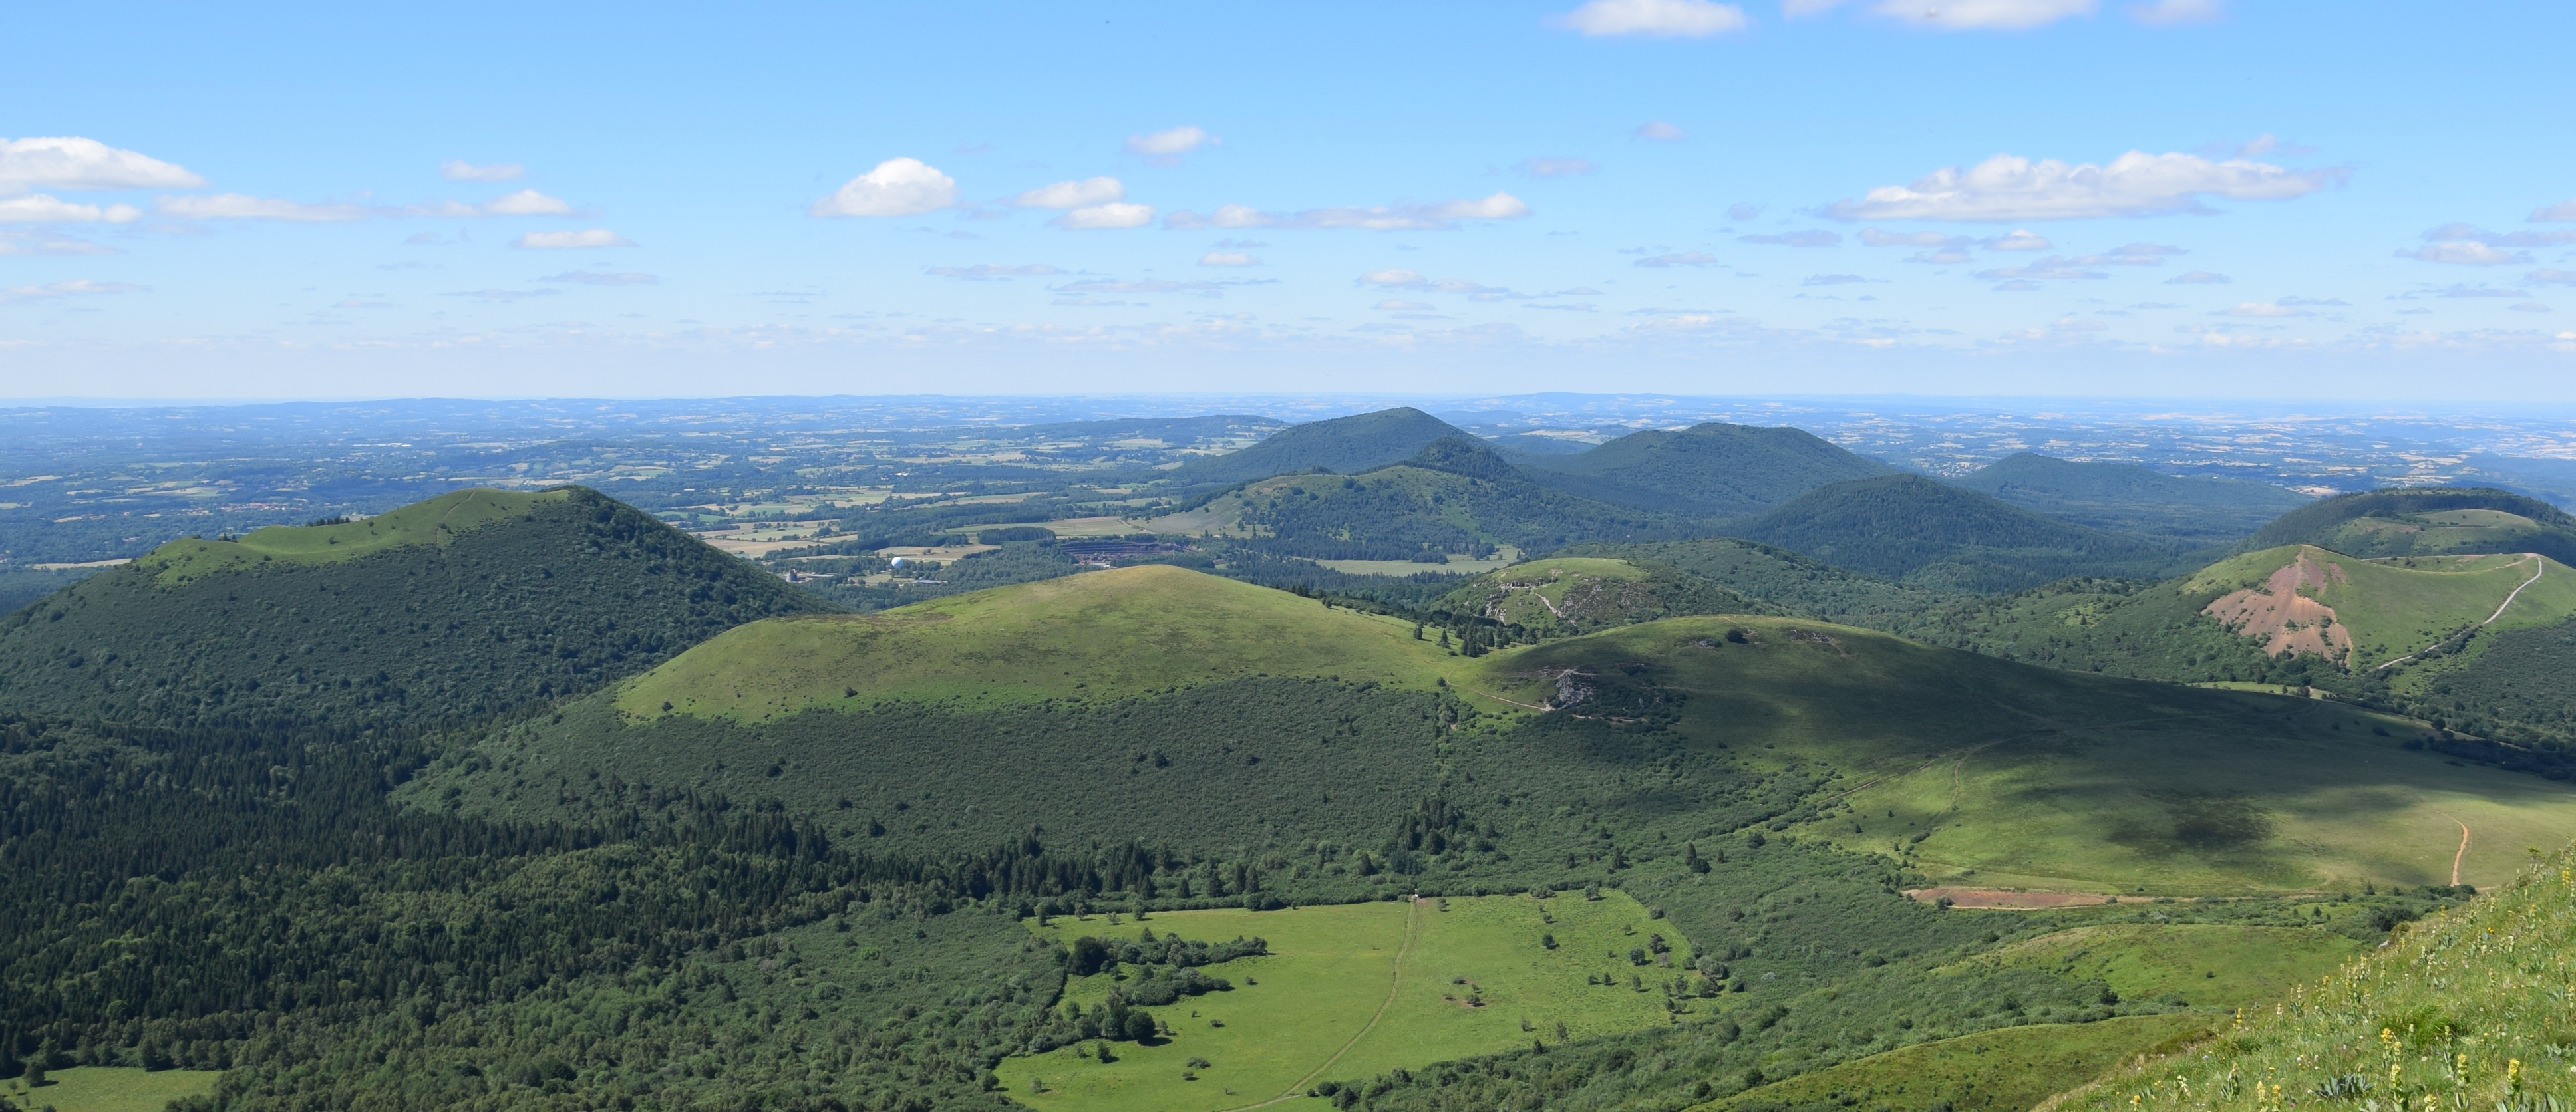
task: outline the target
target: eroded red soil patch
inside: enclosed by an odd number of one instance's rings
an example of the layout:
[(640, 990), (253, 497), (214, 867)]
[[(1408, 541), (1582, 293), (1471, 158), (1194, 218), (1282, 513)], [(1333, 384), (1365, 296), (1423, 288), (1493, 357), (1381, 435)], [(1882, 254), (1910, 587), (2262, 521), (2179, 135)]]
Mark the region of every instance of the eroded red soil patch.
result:
[(2310, 552), (2302, 551), (2293, 561), (2274, 571), (2262, 586), (2236, 591), (2214, 600), (2203, 610), (2234, 632), (2263, 640), (2266, 652), (2274, 657), (2309, 653), (2340, 661), (2349, 658), (2351, 638), (2330, 607), (2301, 591), (2347, 580), (2341, 565), (2318, 561)]

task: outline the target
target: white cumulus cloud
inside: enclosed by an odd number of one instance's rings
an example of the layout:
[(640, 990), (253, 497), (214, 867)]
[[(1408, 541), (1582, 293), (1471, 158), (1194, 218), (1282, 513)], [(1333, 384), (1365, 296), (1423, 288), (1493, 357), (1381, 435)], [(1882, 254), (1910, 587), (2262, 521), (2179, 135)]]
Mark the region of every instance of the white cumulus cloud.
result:
[(463, 160), (451, 159), (441, 164), (441, 176), (448, 180), (465, 181), (495, 182), (516, 180), (524, 176), (524, 166), (515, 163), (475, 164)]
[(523, 249), (570, 249), (603, 248), (633, 246), (631, 242), (620, 235), (604, 228), (568, 231), (528, 232), (515, 241), (512, 246)]
[(1113, 177), (1098, 176), (1086, 179), (1061, 181), (1020, 193), (1011, 200), (1011, 204), (1018, 207), (1070, 210), (1120, 201), (1125, 198), (1125, 189), (1122, 182)]
[(1592, 0), (1557, 18), (1558, 23), (1590, 37), (1629, 36), (1698, 38), (1747, 29), (1749, 20), (1741, 8), (1708, 0)]
[(267, 220), (302, 223), (326, 223), (360, 221), (374, 214), (366, 207), (349, 203), (307, 203), (235, 193), (165, 196), (156, 200), (155, 211), (161, 215), (179, 219), (218, 219)]
[(1261, 260), (1248, 253), (1242, 252), (1210, 251), (1198, 260), (1197, 265), (1211, 267), (1248, 267), (1261, 265)]
[(2563, 222), (2576, 221), (2576, 198), (2536, 209), (2527, 219), (2533, 222)]
[(0, 223), (129, 223), (141, 218), (143, 212), (134, 206), (125, 204), (100, 205), (63, 201), (46, 194), (26, 194), (13, 197), (0, 197)]
[(1073, 209), (1049, 222), (1055, 226), (1070, 230), (1126, 229), (1146, 226), (1153, 222), (1156, 212), (1153, 206), (1136, 203), (1112, 202)]
[(2055, 245), (2044, 236), (2025, 230), (2017, 230), (2004, 236), (1991, 237), (1981, 242), (1981, 246), (1990, 250), (2005, 251), (2034, 251), (2050, 249)]
[(1826, 215), (1845, 220), (1894, 219), (2013, 221), (2159, 215), (2209, 211), (2200, 198), (2214, 196), (2245, 200), (2283, 200), (2303, 196), (2343, 181), (2347, 173), (2339, 169), (2300, 171), (2244, 159), (2214, 161), (2194, 154), (2131, 151), (2103, 165), (1997, 154), (1969, 168), (1945, 167), (1908, 184), (1876, 187), (1859, 199), (1840, 201), (1825, 208)]
[(1516, 219), (1532, 214), (1528, 205), (1509, 193), (1500, 191), (1486, 197), (1423, 204), (1309, 209), (1290, 214), (1269, 213), (1239, 204), (1223, 205), (1207, 216), (1186, 210), (1173, 213), (1166, 219), (1166, 227), (1183, 230), (1213, 228), (1238, 229), (1352, 229), (1386, 231), (1450, 230), (1462, 221)]
[(2021, 30), (2045, 25), (2068, 17), (2092, 14), (2096, 0), (1883, 0), (1873, 9), (1881, 15), (1903, 19), (1915, 25), (1938, 29), (1978, 29)]
[(2536, 283), (2576, 285), (2576, 271), (2542, 268), (2526, 274), (2526, 280)]
[(47, 187), (82, 190), (145, 188), (194, 188), (206, 184), (201, 177), (176, 165), (82, 137), (33, 137), (0, 141), (0, 191)]
[(910, 156), (885, 160), (866, 173), (852, 179), (830, 196), (815, 201), (808, 209), (810, 217), (902, 217), (919, 215), (951, 206), (956, 199), (956, 183), (952, 177)]

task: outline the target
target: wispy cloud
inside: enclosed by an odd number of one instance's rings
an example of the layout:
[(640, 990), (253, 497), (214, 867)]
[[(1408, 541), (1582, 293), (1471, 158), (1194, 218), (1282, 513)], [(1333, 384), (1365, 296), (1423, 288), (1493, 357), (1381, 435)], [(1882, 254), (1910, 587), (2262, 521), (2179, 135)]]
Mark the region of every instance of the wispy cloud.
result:
[(0, 224), (79, 223), (132, 223), (142, 218), (142, 211), (134, 206), (120, 203), (105, 205), (62, 201), (48, 194), (30, 193), (12, 197), (0, 197)]
[(1908, 184), (1876, 187), (1857, 200), (1838, 201), (1826, 207), (1825, 215), (1844, 220), (1892, 220), (2018, 221), (2160, 215), (2209, 211), (2202, 197), (2221, 197), (2243, 200), (2287, 200), (2344, 182), (2349, 172), (2338, 168), (2302, 171), (2241, 159), (2217, 161), (2186, 153), (2149, 154), (2133, 150), (2105, 164), (2071, 163), (1998, 154), (1968, 168), (1945, 167)]
[(983, 263), (966, 266), (937, 266), (925, 268), (925, 273), (934, 276), (968, 280), (991, 280), (1024, 277), (1052, 276), (1066, 272), (1050, 264), (1023, 264), (1017, 265), (990, 263)]
[(1774, 234), (1750, 234), (1737, 236), (1739, 241), (1750, 244), (1787, 246), (1808, 248), (1837, 246), (1844, 238), (1838, 233), (1817, 229)]
[(204, 186), (204, 179), (182, 167), (129, 150), (112, 147), (84, 137), (33, 137), (0, 141), (0, 192), (36, 188), (95, 190), (160, 188), (180, 189)]
[(1636, 139), (1659, 142), (1670, 142), (1682, 140), (1689, 134), (1684, 128), (1668, 122), (1658, 120), (1646, 122), (1633, 130), (1632, 135)]
[(1489, 286), (1463, 279), (1432, 279), (1410, 269), (1388, 269), (1363, 273), (1354, 284), (1366, 287), (1401, 289), (1464, 295), (1476, 301), (1495, 301), (1526, 298), (1506, 288)]
[(1124, 200), (1126, 188), (1119, 179), (1105, 175), (1086, 179), (1061, 181), (1022, 192), (1010, 199), (1013, 206), (1069, 210)]
[(1221, 139), (1194, 125), (1184, 125), (1155, 132), (1128, 136), (1123, 146), (1127, 152), (1159, 165), (1170, 165), (1177, 162), (1181, 156), (1208, 145), (1222, 144)]
[(123, 282), (103, 282), (85, 279), (75, 279), (47, 284), (0, 287), (0, 304), (19, 304), (57, 300), (67, 298), (116, 294), (145, 290), (149, 287)]
[(528, 232), (515, 240), (512, 246), (523, 249), (573, 249), (627, 247), (634, 244), (622, 236), (606, 229), (587, 229), (570, 231)]
[(49, 232), (0, 229), (0, 256), (64, 256), (117, 254), (116, 250), (106, 246)]
[(1465, 221), (1518, 219), (1532, 214), (1528, 205), (1509, 193), (1499, 191), (1484, 198), (1406, 205), (1309, 209), (1290, 214), (1271, 214), (1245, 205), (1227, 204), (1204, 216), (1187, 210), (1172, 213), (1164, 222), (1171, 229), (1353, 229), (1387, 231), (1450, 230)]
[(541, 278), (537, 281), (582, 284), (600, 286), (634, 286), (658, 284), (661, 279), (657, 275), (638, 272), (606, 272), (583, 270), (573, 270)]
[(351, 203), (308, 203), (236, 193), (162, 196), (155, 202), (155, 210), (159, 215), (180, 219), (259, 220), (301, 223), (331, 223), (361, 221), (377, 214), (369, 207)]
[(2193, 270), (2165, 280), (2164, 284), (2188, 285), (2193, 284), (2227, 284), (2233, 280), (2228, 276), (2204, 270)]
[(556, 296), (560, 294), (559, 290), (541, 288), (528, 290), (500, 289), (495, 288), (464, 291), (452, 291), (443, 293), (439, 296), (467, 298), (478, 301), (496, 303), (506, 303), (542, 297)]
[(1081, 294), (1107, 293), (1116, 294), (1142, 294), (1187, 293), (1205, 297), (1220, 297), (1231, 287), (1274, 283), (1276, 279), (1200, 280), (1152, 279), (1128, 281), (1102, 279), (1071, 282), (1055, 288), (1058, 292)]
[(496, 182), (517, 180), (524, 176), (525, 171), (522, 165), (515, 163), (476, 164), (463, 160), (452, 159), (441, 164), (441, 176), (448, 180), (463, 181)]
[(1236, 268), (1257, 266), (1261, 265), (1261, 260), (1247, 253), (1241, 252), (1211, 251), (1198, 258), (1197, 265), (1205, 267), (1217, 267)]
[(2027, 30), (2074, 16), (2091, 14), (2095, 8), (2095, 0), (1953, 0), (1930, 7), (1917, 0), (1881, 0), (1873, 9), (1880, 15), (1907, 20), (1912, 25), (1945, 30)]
[(1703, 252), (1691, 251), (1643, 257), (1634, 261), (1633, 266), (1648, 268), (1665, 268), (1682, 266), (1693, 267), (1703, 267), (1721, 265), (1717, 257)]
[(1515, 165), (1518, 170), (1529, 177), (1542, 179), (1593, 174), (1598, 168), (1585, 158), (1566, 156), (1532, 156)]
[(1635, 36), (1665, 38), (1700, 38), (1748, 29), (1751, 22), (1741, 8), (1708, 0), (1592, 0), (1550, 21), (1590, 37)]

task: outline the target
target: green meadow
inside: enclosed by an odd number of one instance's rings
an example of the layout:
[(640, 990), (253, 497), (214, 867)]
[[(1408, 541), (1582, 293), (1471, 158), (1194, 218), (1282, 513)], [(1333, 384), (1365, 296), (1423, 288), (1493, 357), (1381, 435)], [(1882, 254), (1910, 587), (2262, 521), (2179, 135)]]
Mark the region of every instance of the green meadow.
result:
[[(1690, 950), (1676, 928), (1614, 889), (1595, 901), (1571, 891), (1543, 901), (1527, 894), (1320, 906), (1259, 913), (1230, 910), (1166, 912), (1112, 924), (1105, 915), (1029, 924), (1042, 936), (1067, 944), (1080, 937), (1128, 938), (1144, 930), (1215, 942), (1244, 936), (1265, 938), (1271, 953), (1204, 968), (1234, 987), (1150, 1010), (1173, 1034), (1150, 1045), (1111, 1043), (1113, 1061), (1100, 1062), (1093, 1042), (1006, 1060), (995, 1070), (1012, 1099), (1048, 1112), (1194, 1112), (1242, 1107), (1302, 1094), (1321, 1082), (1361, 1080), (1392, 1070), (1675, 1023), (1659, 985), (1677, 970), (1633, 964), (1629, 955), (1660, 933), (1679, 964)], [(1104, 1000), (1124, 975), (1114, 970), (1069, 982), (1065, 999), (1086, 1006)]]
[(8, 1081), (0, 1091), (0, 1110), (33, 1112), (50, 1106), (57, 1112), (161, 1112), (171, 1101), (212, 1094), (219, 1071), (187, 1070), (148, 1071), (138, 1068), (112, 1067), (79, 1067), (50, 1072), (47, 1085), (31, 1090), (20, 1080)]
[(2415, 653), (2463, 628), (2494, 617), (2493, 630), (2557, 623), (2576, 613), (2576, 572), (2545, 557), (2510, 555), (2414, 556), (2361, 559), (2312, 546), (2285, 546), (2238, 556), (2211, 566), (2183, 581), (2185, 595), (2258, 586), (2276, 570), (2303, 556), (2327, 571), (2327, 583), (2302, 590), (2330, 608), (2352, 640), (2354, 667), (2372, 668)]
[(2071, 929), (2023, 940), (1940, 971), (1954, 973), (2004, 968), (2036, 968), (2077, 980), (2099, 978), (2124, 999), (2168, 1001), (2199, 1007), (2234, 1008), (2252, 1006), (2281, 998), (2297, 986), (2333, 971), (2363, 949), (2361, 944), (2341, 934), (2317, 929), (2226, 924), (2106, 924)]

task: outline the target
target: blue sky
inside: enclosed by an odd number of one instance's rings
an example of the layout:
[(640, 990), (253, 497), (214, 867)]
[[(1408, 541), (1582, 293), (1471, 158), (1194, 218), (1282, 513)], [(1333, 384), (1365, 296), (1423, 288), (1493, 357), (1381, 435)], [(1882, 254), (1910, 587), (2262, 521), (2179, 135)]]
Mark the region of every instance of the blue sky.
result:
[(288, 396), (1389, 390), (2395, 397), (2576, 400), (2576, 155), (2563, 72), (2576, 6), (2167, 0), (1562, 1), (1541, 4), (744, 6), (723, 10), (465, 4), (387, 14), (334, 7), (144, 7), (110, 28), (72, 7), (17, 12), (0, 89), (0, 396)]

